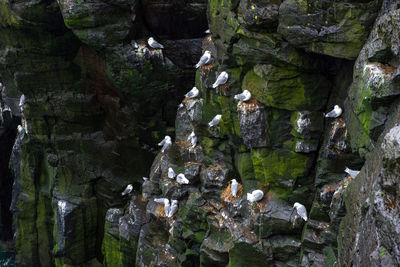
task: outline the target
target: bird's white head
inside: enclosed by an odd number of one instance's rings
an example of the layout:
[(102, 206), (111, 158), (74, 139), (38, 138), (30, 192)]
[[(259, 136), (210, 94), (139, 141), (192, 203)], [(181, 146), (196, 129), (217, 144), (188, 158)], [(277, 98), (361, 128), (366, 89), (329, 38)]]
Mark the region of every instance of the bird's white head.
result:
[(204, 54), (209, 55), (211, 55), (211, 51), (207, 50), (204, 52)]
[(238, 183), (237, 182), (236, 179), (232, 179), (231, 183), (232, 182), (234, 184)]
[(189, 135), (192, 137), (196, 136), (195, 135), (194, 131), (191, 131), (193, 132)]
[(339, 110), (340, 109), (339, 105), (335, 105), (334, 108), (335, 110)]
[(197, 87), (193, 87), (192, 90), (198, 90)]
[(149, 37), (148, 40), (148, 42), (153, 42), (154, 40), (154, 38), (153, 37)]
[(164, 204), (167, 205), (169, 204), (169, 200), (168, 199), (164, 199)]
[(166, 135), (164, 139), (167, 141), (171, 141), (171, 137), (167, 135)]
[(177, 205), (178, 204), (178, 200), (173, 200), (171, 201), (172, 205)]
[(293, 206), (293, 208), (296, 208), (301, 205), (300, 203), (296, 202), (295, 202)]
[(219, 120), (221, 120), (222, 116), (223, 115), (219, 114), (217, 116), (216, 114), (216, 119)]

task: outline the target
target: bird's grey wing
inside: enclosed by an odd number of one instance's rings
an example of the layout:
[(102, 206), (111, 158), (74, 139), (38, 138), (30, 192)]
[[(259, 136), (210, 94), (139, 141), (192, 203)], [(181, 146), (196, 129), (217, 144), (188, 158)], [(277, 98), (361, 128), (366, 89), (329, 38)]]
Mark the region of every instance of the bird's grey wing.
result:
[(297, 210), (298, 213), (302, 218), (307, 217), (307, 212), (305, 207), (304, 206), (300, 206)]
[(242, 93), (237, 95), (236, 94), (237, 98), (235, 99), (242, 101), (245, 99), (245, 95)]
[(185, 96), (190, 98), (194, 96), (194, 95), (193, 91), (189, 91)]
[(208, 59), (206, 55), (203, 55), (200, 59), (198, 63), (196, 64), (200, 66), (201, 66), (206, 64)]
[(336, 116), (336, 112), (333, 110), (331, 111), (324, 116), (326, 117), (332, 117)]

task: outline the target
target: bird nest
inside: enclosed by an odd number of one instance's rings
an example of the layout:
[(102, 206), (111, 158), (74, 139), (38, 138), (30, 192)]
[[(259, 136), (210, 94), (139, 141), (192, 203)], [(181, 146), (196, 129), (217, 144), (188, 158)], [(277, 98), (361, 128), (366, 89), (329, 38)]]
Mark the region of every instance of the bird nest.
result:
[(252, 98), (251, 99), (245, 102), (241, 101), (238, 102), (237, 107), (237, 111), (241, 111), (246, 114), (248, 113), (252, 113), (256, 111), (264, 108), (262, 104), (256, 100), (257, 99)]
[(243, 196), (243, 188), (242, 184), (238, 184), (238, 191), (236, 197), (233, 197), (230, 187), (231, 186), (231, 182), (229, 182), (227, 187), (222, 191), (221, 196), (221, 200), (225, 202), (233, 202), (239, 199)]
[(219, 89), (225, 94), (228, 92), (229, 88), (229, 87), (228, 83), (224, 83), (226, 84), (219, 85), (218, 88)]
[(201, 74), (204, 75), (207, 73), (207, 74), (211, 72), (214, 68), (216, 65), (216, 63), (214, 62), (211, 63), (200, 67), (201, 70)]
[(156, 214), (158, 214), (163, 217), (167, 217), (167, 215), (165, 213), (164, 205), (162, 204), (158, 204), (156, 211)]

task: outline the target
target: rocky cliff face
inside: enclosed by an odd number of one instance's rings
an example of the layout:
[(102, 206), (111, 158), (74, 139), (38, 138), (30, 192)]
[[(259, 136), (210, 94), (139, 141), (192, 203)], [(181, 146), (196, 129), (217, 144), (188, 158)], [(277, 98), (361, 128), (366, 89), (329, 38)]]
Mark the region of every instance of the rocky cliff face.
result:
[[(16, 266), (400, 266), (400, 171), (399, 88), (400, 6), (396, 0), (313, 1), (305, 0), (232, 1), (228, 0), (158, 1), (63, 1), (7, 1), (0, 2), (0, 80), (2, 84), (0, 140), (4, 154), (0, 157), (1, 191), (0, 212), (1, 264), (12, 266), (14, 252)], [(178, 201), (178, 211), (171, 217), (166, 216), (164, 206), (153, 200), (162, 197)], [(292, 209), (294, 201), (306, 205), (310, 217), (305, 223)], [(186, 176), (190, 184), (182, 185), (167, 176), (169, 167)], [(197, 70), (194, 66), (205, 50), (211, 51), (213, 61)], [(168, 133), (173, 139), (173, 145), (162, 154), (156, 146)], [(264, 193), (263, 199), (255, 204), (246, 200), (246, 194), (260, 188)], [(229, 74), (228, 82), (212, 90), (212, 85), (223, 70)], [(233, 96), (247, 89), (253, 97), (249, 102), (237, 102)], [(339, 118), (323, 118), (336, 105), (342, 106), (343, 112)], [(146, 44), (151, 35), (162, 43), (166, 49), (153, 49)], [(182, 96), (195, 85), (200, 90), (199, 96), (191, 99)], [(230, 181), (233, 177), (240, 183), (236, 198), (230, 192)], [(223, 116), (218, 126), (209, 127), (208, 123), (217, 113)], [(361, 171), (357, 177), (348, 176), (344, 171), (346, 166)], [(199, 139), (194, 147), (186, 140), (193, 131)], [(130, 195), (121, 195), (127, 184), (134, 185)], [(19, 106), (22, 93), (26, 100)], [(17, 124), (24, 126), (17, 132)], [(211, 34), (203, 33), (210, 27)]]

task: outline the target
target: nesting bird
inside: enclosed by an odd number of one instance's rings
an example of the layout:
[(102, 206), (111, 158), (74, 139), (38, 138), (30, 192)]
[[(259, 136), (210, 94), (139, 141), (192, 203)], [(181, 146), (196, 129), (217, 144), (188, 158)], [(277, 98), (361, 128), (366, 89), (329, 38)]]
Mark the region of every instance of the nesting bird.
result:
[(176, 174), (172, 168), (170, 168), (172, 167), (168, 168), (168, 178), (173, 179), (175, 178)]
[(207, 34), (211, 34), (211, 33), (210, 29), (208, 29), (203, 33)]
[(189, 184), (189, 180), (187, 179), (183, 173), (181, 173), (176, 176), (176, 181), (180, 184)]
[(178, 208), (178, 200), (173, 200), (172, 199), (171, 204), (168, 214), (166, 213), (169, 218), (173, 217), (173, 215), (177, 212)]
[(124, 196), (131, 193), (133, 189), (133, 188), (132, 184), (128, 184), (125, 189), (121, 194), (123, 196)]
[(221, 114), (217, 114), (208, 124), (209, 127), (211, 127), (219, 125), (220, 121), (222, 117), (222, 115)]
[(19, 134), (23, 133), (24, 132), (24, 128), (20, 125), (18, 125), (17, 128)]
[(217, 78), (217, 79), (213, 85), (211, 86), (214, 88), (219, 87), (217, 86), (222, 85), (226, 83), (228, 79), (229, 76), (227, 72), (223, 71), (224, 72), (221, 72)]
[(151, 48), (158, 49), (162, 49), (165, 47), (159, 43), (156, 41), (155, 41), (153, 37), (149, 37), (151, 38), (148, 38), (148, 44)]
[(234, 99), (245, 102), (251, 99), (251, 94), (248, 90), (244, 90), (241, 94), (238, 94), (234, 96)]
[(195, 87), (193, 87), (186, 95), (185, 93), (185, 97), (190, 98), (196, 98), (199, 94), (199, 90)]
[(236, 197), (237, 196), (238, 188), (239, 185), (237, 181), (235, 180), (237, 179), (233, 179), (232, 178), (230, 187), (233, 198), (234, 197)]
[(247, 200), (250, 202), (257, 202), (261, 200), (263, 198), (264, 194), (262, 190), (255, 190), (251, 193), (247, 193)]
[(19, 105), (20, 111), (22, 112), (24, 111), (25, 97), (23, 93), (20, 98)]
[(352, 178), (356, 178), (356, 176), (361, 172), (359, 171), (350, 169), (347, 167), (345, 167), (345, 172), (351, 176)]
[(158, 146), (162, 146), (161, 152), (164, 153), (172, 144), (172, 142), (170, 136), (167, 135), (159, 144), (158, 142)]
[(335, 105), (333, 110), (332, 110), (328, 113), (324, 115), (327, 118), (335, 118), (339, 117), (342, 113), (342, 109), (338, 106), (340, 105)]
[(197, 142), (197, 137), (194, 132), (193, 130), (192, 133), (188, 136), (187, 141), (189, 141), (191, 144), (191, 148), (194, 148), (196, 146)]
[(295, 204), (294, 202), (293, 208), (295, 208), (298, 215), (305, 221), (307, 221), (308, 220), (307, 213), (305, 206), (297, 202)]
[(202, 66), (206, 65), (211, 62), (211, 52), (207, 50), (206, 50), (198, 62), (195, 67), (198, 68)]

